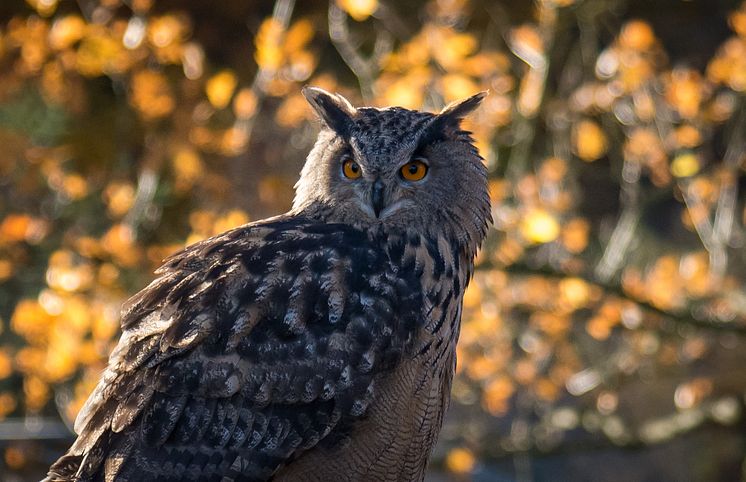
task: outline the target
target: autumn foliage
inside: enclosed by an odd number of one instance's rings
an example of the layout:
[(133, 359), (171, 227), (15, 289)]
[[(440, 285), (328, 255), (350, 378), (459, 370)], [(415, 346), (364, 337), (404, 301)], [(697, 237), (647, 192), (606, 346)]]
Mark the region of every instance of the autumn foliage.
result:
[[(314, 116), (299, 91), (307, 83), (343, 93), (358, 104), (434, 109), (484, 89), (491, 93), (467, 122), (489, 169), (494, 225), (466, 297), (452, 415), (447, 422), (437, 463), (462, 477), (507, 454), (561, 449), (568, 440), (622, 446), (661, 443), (710, 423), (726, 427), (742, 422), (746, 333), (744, 168), (746, 160), (746, 4), (733, 3), (722, 17), (729, 30), (701, 64), (672, 60), (650, 21), (620, 14), (604, 1), (542, 0), (521, 8), (490, 2), (460, 0), (420, 2), (410, 11), (394, 2), (351, 0), (305, 3), (283, 0), (244, 8), (183, 4), (145, 0), (27, 0), (0, 8), (0, 419), (73, 418), (97, 380), (118, 335), (118, 315), (123, 300), (146, 284), (162, 259), (179, 248), (232, 227), (288, 209), (298, 171), (315, 135)], [(3, 465), (18, 471), (30, 462), (15, 444), (6, 445)], [(219, 22), (233, 22), (225, 36)]]

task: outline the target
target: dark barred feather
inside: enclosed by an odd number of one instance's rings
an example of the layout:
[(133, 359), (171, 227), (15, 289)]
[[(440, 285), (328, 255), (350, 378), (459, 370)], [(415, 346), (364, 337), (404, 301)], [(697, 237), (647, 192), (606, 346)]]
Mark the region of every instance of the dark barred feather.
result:
[(196, 244), (168, 259), (157, 272), (159, 277), (127, 303), (122, 318), (123, 335), (101, 383), (79, 415), (76, 426), (80, 436), (71, 450), (50, 468), (49, 480), (220, 480), (264, 480), (335, 430), (364, 416), (372, 398), (374, 377), (393, 369), (404, 353), (412, 350), (414, 332), (425, 323), (418, 273), (395, 267), (375, 236), (344, 225), (319, 225), (299, 219), (280, 219), (267, 223), (245, 226)]
[[(445, 411), (454, 367), (463, 293), (473, 270), (473, 260), (491, 219), (485, 167), (468, 132), (461, 129), (460, 120), (477, 107), (484, 93), (448, 106), (439, 115), (400, 108), (353, 108), (343, 97), (308, 88), (304, 93), (326, 126), (303, 168), (291, 214), (238, 228), (193, 245), (165, 260), (155, 280), (125, 304), (121, 322), (123, 333), (101, 381), (76, 419), (77, 441), (50, 469), (49, 481), (334, 481), (338, 480), (421, 481)], [(381, 217), (338, 191), (337, 167), (343, 154), (353, 156), (367, 176), (356, 181), (360, 189), (376, 175), (387, 185)], [(403, 159), (425, 156), (431, 168), (427, 183), (402, 189), (397, 176)]]

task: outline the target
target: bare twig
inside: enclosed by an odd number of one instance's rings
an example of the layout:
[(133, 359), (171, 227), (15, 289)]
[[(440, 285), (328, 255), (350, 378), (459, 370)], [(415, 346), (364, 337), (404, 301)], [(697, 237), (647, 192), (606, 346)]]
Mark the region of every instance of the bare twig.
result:
[(124, 219), (124, 223), (130, 228), (132, 233), (136, 235), (138, 227), (147, 216), (153, 203), (159, 180), (159, 176), (156, 170), (147, 165), (139, 173), (136, 193), (134, 202), (132, 207), (127, 213)]
[(373, 97), (373, 82), (377, 73), (377, 69), (373, 58), (366, 59), (358, 50), (351, 37), (347, 23), (347, 16), (345, 12), (335, 4), (332, 0), (329, 4), (328, 15), (328, 25), (330, 38), (343, 60), (357, 78), (360, 86), (363, 97), (366, 99)]
[[(716, 285), (721, 284), (726, 272), (728, 263), (728, 247), (734, 232), (737, 201), (738, 201), (738, 169), (746, 154), (746, 143), (743, 133), (745, 116), (742, 108), (733, 124), (733, 129), (724, 158), (723, 170), (720, 176), (720, 191), (713, 221), (708, 217), (697, 215), (692, 216), (694, 227), (704, 247), (708, 251), (710, 276)], [(691, 182), (687, 180), (679, 182), (680, 187), (686, 207), (691, 213), (695, 213), (695, 208), (704, 208), (701, 202), (693, 196), (689, 189)]]
[[(251, 85), (250, 89), (256, 100), (256, 108), (253, 114), (247, 118), (237, 118), (234, 123), (233, 128), (237, 130), (241, 133), (245, 147), (248, 147), (252, 136), (253, 128), (261, 110), (262, 101), (265, 97), (266, 87), (268, 83), (276, 73), (274, 69), (269, 69), (265, 66), (260, 66)], [(294, 8), (295, 0), (276, 0), (273, 9), (272, 19), (279, 25), (281, 25), (283, 30), (287, 30)]]
[[(544, 49), (541, 58), (532, 58), (531, 63), (521, 57), (510, 40), (506, 42), (516, 56), (527, 62), (529, 70), (525, 75), (530, 78), (533, 76), (538, 85), (534, 86), (537, 90), (536, 108), (530, 113), (523, 113), (517, 107), (514, 113), (516, 117), (514, 124), (514, 145), (505, 169), (506, 177), (516, 180), (527, 169), (531, 153), (533, 149), (539, 122), (542, 118), (539, 114), (546, 99), (546, 82), (550, 67), (551, 51), (556, 45), (557, 16), (556, 12), (546, 12), (539, 16), (540, 20), (538, 30), (542, 32)], [(550, 9), (555, 7), (543, 6), (539, 8)]]
[[(698, 216), (692, 216), (694, 228), (697, 233), (704, 248), (709, 252), (712, 250), (711, 241), (713, 237), (713, 228), (709, 218)], [(689, 188), (691, 184), (691, 180), (680, 180), (679, 184), (685, 204), (690, 213), (696, 212), (696, 208), (701, 206), (703, 204), (692, 195)]]
[(391, 33), (398, 38), (402, 40), (408, 39), (412, 34), (411, 26), (400, 17), (395, 8), (393, 8), (385, 2), (379, 2), (378, 8), (374, 14), (374, 17), (380, 20), (383, 27), (385, 27), (386, 31)]
[(710, 273), (716, 283), (721, 283), (727, 268), (728, 258), (727, 247), (732, 235), (735, 222), (736, 209), (738, 194), (737, 172), (746, 152), (746, 143), (743, 132), (744, 128), (744, 112), (742, 108), (735, 121), (734, 126), (724, 159), (724, 171), (721, 176), (721, 182), (720, 193), (714, 218), (712, 233), (712, 242), (713, 248), (710, 252)]
[(640, 187), (639, 183), (641, 167), (639, 163), (625, 160), (622, 170), (622, 178), (620, 199), (622, 206), (622, 212), (615, 226), (603, 255), (596, 266), (594, 273), (596, 278), (603, 283), (607, 283), (617, 274), (634, 239), (641, 214), (640, 201)]
[[(580, 278), (589, 284), (599, 287), (604, 292), (632, 302), (636, 304), (645, 311), (684, 325), (689, 325), (704, 329), (742, 334), (746, 334), (746, 320), (733, 320), (726, 322), (714, 319), (704, 318), (696, 318), (687, 310), (673, 312), (662, 309), (646, 301), (638, 299), (628, 294), (619, 284), (611, 283), (602, 283), (577, 274), (571, 275)], [(548, 268), (534, 268), (521, 264), (514, 264), (501, 268), (507, 273), (520, 276), (539, 276), (553, 280), (558, 280), (566, 278), (568, 274)], [(479, 265), (478, 269), (490, 268), (489, 263)]]
[[(282, 27), (283, 31), (287, 30), (294, 8), (295, 0), (276, 0), (273, 10), (272, 18), (274, 22)], [(272, 78), (275, 75), (276, 71), (265, 66), (260, 66), (252, 85), (252, 89), (256, 95), (263, 95), (267, 84)]]

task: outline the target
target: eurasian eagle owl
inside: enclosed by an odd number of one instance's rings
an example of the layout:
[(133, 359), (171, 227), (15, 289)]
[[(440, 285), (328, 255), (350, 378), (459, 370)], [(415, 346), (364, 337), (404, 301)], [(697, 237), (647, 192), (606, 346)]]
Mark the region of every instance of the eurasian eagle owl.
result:
[(165, 481), (188, 480), (259, 481), (421, 481), (449, 399), (464, 291), (473, 271), (473, 259), (491, 220), (485, 168), (470, 136), (459, 125), (462, 118), (479, 105), (484, 93), (454, 104), (435, 114), (398, 108), (355, 108), (342, 97), (313, 87), (303, 93), (322, 120), (323, 129), (303, 168), (292, 210), (284, 215), (252, 223), (195, 244), (167, 259), (153, 282), (126, 303), (121, 320), (122, 335), (99, 384), (76, 419), (77, 442), (50, 469), (49, 480)]

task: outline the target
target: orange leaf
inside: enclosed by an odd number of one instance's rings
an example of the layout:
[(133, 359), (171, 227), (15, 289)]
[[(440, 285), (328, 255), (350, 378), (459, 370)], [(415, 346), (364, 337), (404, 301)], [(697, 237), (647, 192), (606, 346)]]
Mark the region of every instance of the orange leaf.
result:
[(231, 99), (237, 84), (238, 80), (234, 72), (229, 69), (225, 69), (214, 75), (207, 81), (205, 89), (209, 101), (216, 109), (221, 109), (227, 106)]
[(378, 9), (378, 0), (336, 0), (339, 7), (350, 15), (355, 21), (364, 21)]

